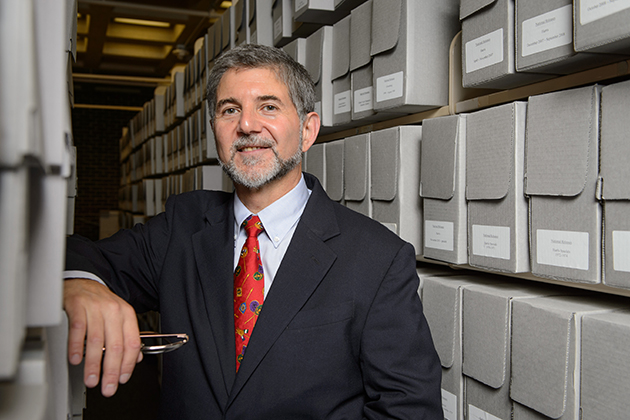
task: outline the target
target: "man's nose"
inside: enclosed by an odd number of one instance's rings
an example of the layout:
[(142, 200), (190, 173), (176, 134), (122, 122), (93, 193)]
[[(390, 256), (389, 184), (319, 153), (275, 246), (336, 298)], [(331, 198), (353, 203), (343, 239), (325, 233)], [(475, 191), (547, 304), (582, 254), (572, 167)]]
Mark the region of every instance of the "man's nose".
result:
[(261, 131), (263, 126), (262, 122), (261, 117), (255, 109), (249, 108), (242, 109), (239, 121), (239, 131), (245, 134), (256, 133)]

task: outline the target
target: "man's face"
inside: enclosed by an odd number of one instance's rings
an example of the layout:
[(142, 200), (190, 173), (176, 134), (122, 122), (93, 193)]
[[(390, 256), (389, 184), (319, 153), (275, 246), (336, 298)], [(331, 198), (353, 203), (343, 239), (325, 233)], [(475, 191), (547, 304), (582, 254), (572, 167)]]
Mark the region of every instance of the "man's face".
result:
[(220, 162), (233, 181), (248, 188), (256, 189), (276, 179), (280, 179), (290, 171), (301, 171), (302, 137), (300, 120), (297, 111), (290, 98), (287, 87), (277, 77), (274, 71), (264, 68), (229, 70), (223, 76), (217, 90), (217, 103), (214, 129)]

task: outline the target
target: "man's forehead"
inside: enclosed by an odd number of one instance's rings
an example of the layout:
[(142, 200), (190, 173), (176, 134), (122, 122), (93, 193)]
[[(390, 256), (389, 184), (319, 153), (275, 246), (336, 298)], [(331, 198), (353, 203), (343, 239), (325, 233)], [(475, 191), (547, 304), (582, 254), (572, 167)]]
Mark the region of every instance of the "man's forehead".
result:
[[(226, 97), (221, 98), (221, 96), (230, 96), (229, 92), (231, 87), (238, 86), (238, 80), (247, 76), (253, 72), (262, 71), (266, 82), (271, 85), (275, 82), (281, 85), (280, 91), (278, 85), (269, 87), (268, 91), (262, 92), (258, 92), (260, 98), (273, 97), (281, 97), (285, 95), (290, 98), (289, 90), (287, 85), (281, 77), (280, 78), (278, 72), (275, 68), (267, 67), (256, 67), (252, 68), (233, 68), (226, 71), (222, 77), (217, 87), (217, 98), (219, 102)], [(233, 79), (228, 82), (225, 81), (228, 76)], [(266, 83), (262, 85), (264, 86), (268, 85)], [(229, 86), (225, 84), (229, 82)]]

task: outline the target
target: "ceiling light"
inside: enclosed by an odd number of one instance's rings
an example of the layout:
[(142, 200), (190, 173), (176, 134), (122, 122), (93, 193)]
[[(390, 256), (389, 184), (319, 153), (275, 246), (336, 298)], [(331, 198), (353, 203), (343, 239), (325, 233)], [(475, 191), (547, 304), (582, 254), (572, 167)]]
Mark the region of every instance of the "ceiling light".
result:
[(226, 9), (231, 7), (232, 5), (232, 1), (222, 1), (219, 7), (222, 8)]
[(148, 20), (125, 18), (116, 17), (113, 22), (135, 25), (143, 26), (158, 27), (166, 28), (170, 27), (170, 23), (166, 22)]

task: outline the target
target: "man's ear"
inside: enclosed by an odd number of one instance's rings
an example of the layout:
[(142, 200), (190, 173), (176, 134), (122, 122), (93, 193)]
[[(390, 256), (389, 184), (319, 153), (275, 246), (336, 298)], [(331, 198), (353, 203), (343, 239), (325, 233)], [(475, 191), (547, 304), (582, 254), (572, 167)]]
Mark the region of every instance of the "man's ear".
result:
[(315, 112), (310, 112), (312, 113), (307, 114), (302, 127), (302, 152), (306, 152), (315, 142), (318, 136), (321, 123), (319, 115)]

